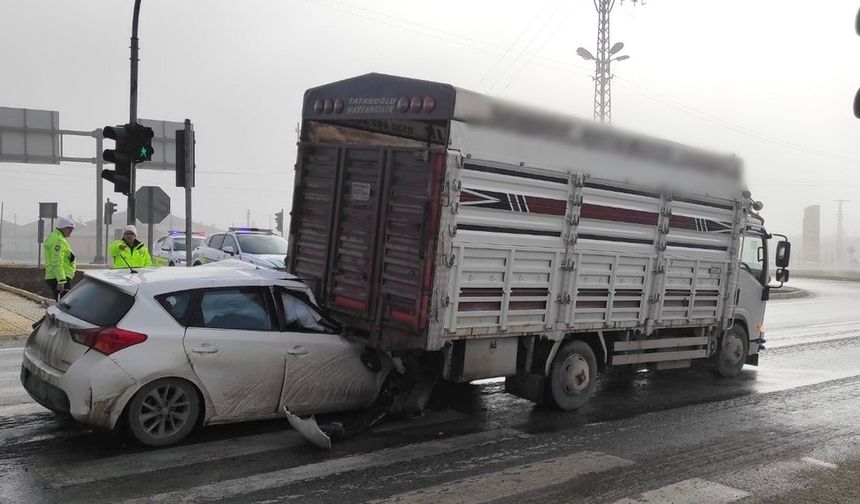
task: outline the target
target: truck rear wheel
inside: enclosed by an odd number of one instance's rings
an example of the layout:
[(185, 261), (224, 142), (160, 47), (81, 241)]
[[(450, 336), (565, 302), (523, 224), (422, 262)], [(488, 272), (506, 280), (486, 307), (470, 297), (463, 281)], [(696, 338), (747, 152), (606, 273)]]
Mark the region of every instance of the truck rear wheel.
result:
[(553, 361), (550, 371), (547, 393), (548, 399), (559, 408), (567, 411), (579, 409), (586, 404), (594, 390), (597, 376), (597, 364), (595, 354), (588, 344), (579, 340), (574, 340), (566, 343), (560, 348)]
[(742, 326), (735, 324), (732, 328), (725, 332), (720, 342), (720, 345), (714, 357), (715, 372), (719, 375), (725, 377), (734, 377), (738, 375), (742, 369), (747, 356), (749, 343), (747, 332)]

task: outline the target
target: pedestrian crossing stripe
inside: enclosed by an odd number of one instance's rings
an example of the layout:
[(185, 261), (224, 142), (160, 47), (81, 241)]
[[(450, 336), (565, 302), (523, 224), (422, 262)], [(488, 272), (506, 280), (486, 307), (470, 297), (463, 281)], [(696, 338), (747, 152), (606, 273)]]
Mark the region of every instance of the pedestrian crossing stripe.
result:
[(525, 464), (482, 475), (474, 476), (408, 492), (371, 502), (375, 504), (393, 504), (397, 503), (422, 504), (436, 504), (440, 502), (455, 502), (459, 504), (478, 504), (510, 497), (534, 490), (559, 484), (590, 474), (598, 473), (622, 467), (633, 465), (634, 461), (598, 452), (580, 452), (569, 455)]

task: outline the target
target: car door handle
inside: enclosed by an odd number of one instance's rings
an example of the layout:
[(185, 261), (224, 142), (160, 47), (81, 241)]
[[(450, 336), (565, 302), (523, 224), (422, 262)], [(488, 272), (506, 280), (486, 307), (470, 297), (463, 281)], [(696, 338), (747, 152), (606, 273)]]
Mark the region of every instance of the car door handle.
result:
[(287, 350), (287, 353), (291, 355), (307, 355), (310, 351), (306, 348), (301, 346), (297, 346)]
[(198, 347), (195, 347), (191, 350), (196, 353), (216, 353), (219, 351), (217, 346), (212, 345), (208, 344), (205, 344)]

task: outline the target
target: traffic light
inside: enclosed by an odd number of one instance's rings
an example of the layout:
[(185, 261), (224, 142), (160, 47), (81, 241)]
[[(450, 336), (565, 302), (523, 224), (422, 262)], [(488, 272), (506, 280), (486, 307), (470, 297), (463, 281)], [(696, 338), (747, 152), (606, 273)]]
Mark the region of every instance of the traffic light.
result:
[(283, 209), (280, 211), (275, 213), (275, 216), (276, 228), (280, 233), (283, 237), (284, 230), (283, 225)]
[(101, 177), (114, 183), (114, 191), (128, 195), (131, 191), (131, 172), (133, 164), (151, 160), (154, 150), (152, 143), (154, 133), (152, 129), (135, 123), (118, 126), (107, 126), (103, 128), (103, 137), (116, 141), (115, 149), (107, 149), (102, 152), (103, 161), (115, 164), (115, 170), (103, 170)]
[(116, 212), (117, 204), (112, 202), (108, 199), (104, 205), (104, 224), (108, 225), (112, 224), (112, 215)]
[(132, 160), (129, 154), (130, 126), (129, 124), (122, 126), (104, 126), (103, 131), (104, 137), (115, 141), (115, 149), (105, 149), (102, 154), (102, 159), (107, 162), (115, 164), (115, 170), (102, 170), (101, 177), (113, 183), (114, 191), (127, 195), (130, 193), (131, 171)]

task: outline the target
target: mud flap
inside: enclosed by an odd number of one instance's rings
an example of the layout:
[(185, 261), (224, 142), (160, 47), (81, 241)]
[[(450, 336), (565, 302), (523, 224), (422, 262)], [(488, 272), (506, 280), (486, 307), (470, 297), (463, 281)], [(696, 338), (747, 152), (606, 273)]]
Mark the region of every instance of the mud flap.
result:
[(284, 405), (284, 411), (290, 424), (295, 430), (301, 434), (310, 442), (320, 448), (327, 450), (331, 450), (332, 446), (331, 442), (331, 438), (320, 429), (313, 415), (304, 419), (293, 414)]

